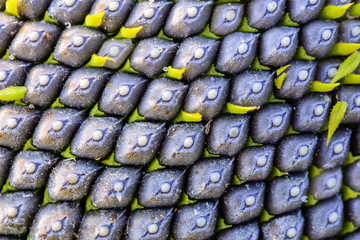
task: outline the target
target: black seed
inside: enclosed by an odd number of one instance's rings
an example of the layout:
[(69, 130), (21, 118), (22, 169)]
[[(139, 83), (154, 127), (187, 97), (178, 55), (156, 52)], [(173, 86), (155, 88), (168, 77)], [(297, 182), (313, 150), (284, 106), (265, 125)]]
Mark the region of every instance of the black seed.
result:
[(216, 53), (220, 43), (216, 40), (203, 37), (192, 37), (184, 40), (180, 45), (179, 49), (176, 54), (172, 66), (179, 69), (185, 68), (185, 72), (183, 73), (183, 77), (188, 80), (192, 80), (206, 72), (210, 67), (216, 56)]
[(2, 187), (5, 182), (7, 176), (10, 168), (13, 155), (13, 152), (10, 150), (6, 148), (0, 147), (0, 167), (1, 165), (0, 172), (0, 188)]
[(292, 126), (294, 130), (301, 132), (311, 132), (320, 131), (326, 122), (328, 118), (331, 105), (331, 95), (324, 93), (313, 93), (304, 96), (304, 97), (296, 101), (295, 108), (292, 119)]
[(15, 61), (3, 60), (0, 59), (0, 72), (1, 74), (0, 89), (6, 88), (12, 86), (22, 86), (24, 83), (26, 78), (26, 74), (27, 70), (30, 65), (30, 64), (23, 62), (19, 61)]
[[(58, 41), (53, 54), (54, 59), (72, 67), (79, 67), (89, 60), (92, 54), (98, 51), (105, 37), (100, 31), (93, 29), (80, 26), (76, 26), (64, 30), (59, 40)], [(78, 0), (78, 1), (86, 4), (86, 1), (82, 1)]]
[(112, 117), (90, 117), (84, 121), (77, 132), (72, 140), (70, 147), (71, 152), (75, 155), (83, 158), (96, 159), (103, 158), (107, 156), (111, 151), (116, 142), (116, 138), (122, 127), (122, 121)]
[(274, 143), (278, 141), (285, 133), (289, 126), (292, 109), (289, 104), (269, 104), (260, 110), (256, 112), (252, 119), (252, 125), (250, 129), (251, 136), (254, 141), (258, 143)]
[(211, 17), (212, 7), (213, 1), (195, 1), (191, 0), (189, 1), (180, 1), (175, 4), (171, 11), (164, 27), (164, 33), (169, 36), (177, 39), (186, 38), (197, 34), (201, 32), (205, 28), (206, 24)]
[(337, 194), (340, 190), (342, 183), (342, 177), (343, 179), (341, 168), (334, 168), (320, 173), (320, 174), (310, 180), (309, 194), (313, 196), (315, 200), (321, 200), (332, 197), (333, 196)]
[(137, 168), (122, 167), (118, 168), (106, 168), (98, 178), (92, 188), (90, 196), (91, 201), (94, 206), (100, 208), (119, 208), (126, 207), (131, 201), (140, 182), (141, 174), (141, 170)]
[(127, 226), (126, 233), (126, 239), (131, 240), (143, 239), (164, 240), (168, 239), (170, 232), (170, 228), (171, 222), (173, 215), (173, 209), (163, 208), (165, 209), (151, 209), (137, 210), (130, 215)]
[(278, 67), (283, 66), (289, 62), (294, 56), (297, 50), (298, 46), (298, 34), (299, 30), (298, 28), (284, 27), (275, 27), (270, 29), (263, 33), (261, 38), (259, 58), (260, 62), (264, 65), (270, 65), (268, 66)]
[(262, 71), (247, 71), (238, 75), (234, 78), (230, 96), (230, 103), (241, 106), (260, 106), (264, 105), (267, 101), (271, 93), (273, 85), (274, 78), (274, 74), (270, 72)]
[[(12, 16), (2, 12), (0, 12), (0, 27), (1, 25), (0, 32), (1, 39), (0, 50), (0, 56), (2, 56), (6, 51), (13, 37), (14, 37), (18, 30), (21, 26), (23, 22), (18, 19), (14, 16)], [(3, 1), (0, 0), (0, 10), (2, 7), (1, 8), (2, 1), (3, 3), (5, 7), (5, 2), (6, 0)]]
[(17, 189), (26, 190), (34, 190), (39, 189), (45, 186), (51, 169), (59, 160), (57, 156), (53, 154), (48, 152), (38, 151), (22, 151), (17, 154), (11, 167), (9, 178), (9, 182), (11, 186)]
[(330, 199), (321, 201), (314, 206), (309, 209), (306, 216), (306, 220), (305, 224), (306, 224), (305, 230), (306, 230), (305, 234), (311, 239), (323, 239), (328, 238), (334, 236), (339, 233), (342, 228), (343, 221), (344, 209), (343, 203), (340, 196), (336, 196)]
[(27, 22), (22, 26), (12, 42), (9, 50), (10, 54), (18, 58), (26, 61), (35, 62), (41, 61), (47, 59), (51, 52), (52, 52), (55, 45), (61, 32), (61, 30), (58, 26), (44, 22)]
[(218, 5), (214, 8), (211, 20), (210, 27), (210, 31), (215, 34), (221, 36), (225, 36), (235, 31), (240, 25), (243, 18), (244, 10), (244, 4), (233, 3), (230, 3), (226, 4), (222, 4)]
[(275, 150), (275, 147), (270, 145), (266, 145), (268, 146), (254, 147), (247, 148), (240, 152), (237, 158), (235, 172), (237, 176), (240, 180), (254, 181), (255, 180), (265, 180), (269, 175), (272, 169)]
[(291, 19), (299, 23), (303, 24), (308, 22), (316, 18), (320, 13), (325, 3), (325, 0), (319, 0), (314, 4), (310, 3), (309, 1), (289, 0), (288, 1), (288, 8), (290, 16)]
[(264, 240), (278, 239), (279, 240), (286, 240), (290, 239), (299, 240), (302, 238), (302, 234), (304, 227), (304, 223), (305, 221), (300, 210), (295, 211), (295, 212), (278, 217), (276, 217), (268, 222), (264, 223), (262, 227), (262, 236)]
[[(104, 31), (108, 33), (112, 33), (118, 31), (121, 26), (123, 25), (131, 11), (132, 7), (133, 9), (134, 1), (132, 0), (115, 1), (109, 0), (96, 0), (91, 9), (90, 14), (98, 14), (102, 12), (103, 11), (105, 11), (104, 15), (101, 22), (100, 28)], [(113, 5), (117, 6), (118, 3), (118, 7), (119, 8), (109, 6)]]
[(141, 40), (134, 50), (131, 56), (130, 61), (132, 67), (136, 70), (148, 77), (152, 77), (161, 73), (162, 73), (164, 68), (170, 65), (173, 58), (177, 49), (177, 44), (163, 39), (157, 38), (153, 38), (149, 39)]
[(356, 191), (360, 191), (360, 161), (357, 161), (346, 167), (344, 174), (344, 178), (345, 184), (349, 186), (352, 189)]
[(360, 21), (358, 20), (345, 20), (340, 23), (339, 32), (339, 41), (341, 42), (352, 43), (356, 43), (360, 42)]
[(251, 223), (247, 223), (235, 226), (232, 227), (219, 232), (218, 236), (217, 234), (217, 239), (220, 240), (227, 240), (231, 239), (236, 240), (255, 240), (259, 239), (260, 231), (259, 232), (259, 227), (257, 222), (249, 222)]
[(270, 182), (268, 188), (266, 206), (270, 214), (276, 215), (288, 212), (296, 209), (300, 207), (305, 200), (306, 202), (306, 196), (309, 185), (308, 172), (301, 172), (274, 178)]
[(248, 33), (236, 32), (228, 35), (223, 39), (216, 63), (216, 67), (219, 71), (229, 73), (237, 73), (249, 68), (255, 58), (256, 54), (256, 50), (258, 45), (259, 34)]
[(210, 132), (208, 136), (207, 149), (210, 153), (215, 154), (226, 156), (232, 156), (239, 152), (245, 144), (247, 139), (249, 126), (249, 120), (248, 116), (236, 115), (223, 115), (211, 122), (211, 127)]
[(200, 113), (204, 120), (209, 120), (215, 118), (219, 114), (223, 108), (226, 102), (230, 86), (229, 79), (224, 78), (220, 77), (210, 76), (205, 76), (194, 81), (191, 85), (184, 104), (184, 111), (191, 113)]
[(49, 197), (54, 200), (71, 201), (80, 200), (86, 196), (93, 183), (97, 176), (101, 168), (100, 166), (95, 163), (90, 161), (80, 160), (64, 160), (57, 164), (56, 167), (51, 172), (47, 186)]
[(342, 62), (342, 60), (338, 59), (330, 59), (326, 60), (319, 62), (317, 69), (316, 80), (325, 83), (330, 83), (336, 74), (340, 65)]
[(219, 198), (225, 191), (230, 182), (233, 170), (233, 165), (234, 159), (222, 158), (215, 158), (213, 159), (207, 159), (198, 162), (191, 167), (187, 181), (187, 185), (186, 192), (189, 197), (193, 199), (204, 199)]
[[(49, 13), (49, 15), (63, 25), (68, 26), (79, 24), (81, 24), (90, 10), (94, 0), (83, 0), (69, 1), (70, 4), (62, 0), (55, 0), (53, 1), (52, 1), (48, 9)], [(71, 3), (74, 2), (73, 4)]]
[(264, 203), (265, 187), (265, 183), (261, 182), (254, 182), (250, 183), (245, 183), (239, 186), (231, 187), (224, 195), (222, 201), (223, 213), (226, 224), (238, 224), (258, 217), (263, 209)]
[(318, 136), (311, 134), (293, 134), (285, 137), (280, 141), (276, 151), (275, 165), (282, 171), (285, 172), (304, 171), (308, 169), (313, 160), (318, 140)]
[(130, 113), (134, 109), (143, 93), (146, 88), (147, 80), (137, 75), (132, 75), (125, 73), (120, 72), (111, 76), (111, 77), (103, 92), (99, 102), (99, 109), (107, 114), (124, 116)]
[(338, 33), (339, 24), (335, 21), (331, 20), (316, 20), (312, 22), (307, 24), (302, 28), (301, 41), (305, 50), (307, 54), (319, 58), (325, 57), (331, 50), (336, 42), (337, 37)]
[(139, 104), (138, 109), (139, 114), (144, 117), (148, 119), (167, 121), (170, 120), (176, 116), (180, 109), (188, 87), (180, 81), (176, 81), (165, 78), (160, 78), (154, 80), (150, 82)]
[(0, 195), (0, 220), (1, 218), (0, 227), (0, 234), (18, 235), (25, 234), (29, 229), (31, 223), (38, 209), (40, 201), (39, 197), (31, 192), (17, 192), (15, 193), (8, 193)]
[(172, 206), (176, 204), (181, 196), (184, 178), (185, 171), (181, 170), (173, 169), (171, 170), (165, 170), (153, 171), (149, 173), (145, 174), (142, 180), (139, 191), (139, 202), (142, 206), (149, 207), (161, 207)]
[(261, 29), (268, 29), (275, 26), (279, 22), (281, 18), (285, 8), (286, 2), (285, 0), (271, 1), (273, 0), (252, 0), (249, 4), (247, 8), (247, 14), (250, 26)]
[(81, 68), (72, 72), (66, 81), (64, 85), (59, 98), (61, 103), (68, 107), (83, 109), (90, 108), (95, 104), (108, 78), (110, 73), (103, 69), (91, 68)]
[(319, 137), (319, 141), (317, 149), (317, 156), (315, 159), (315, 164), (319, 167), (325, 169), (329, 169), (341, 165), (345, 162), (348, 155), (349, 150), (350, 146), (350, 139), (352, 130), (350, 129), (339, 128), (333, 135), (328, 145), (327, 144), (327, 131), (323, 133)]
[(36, 216), (31, 228), (30, 235), (29, 233), (30, 239), (73, 239), (78, 228), (81, 218), (82, 213), (79, 204), (64, 202), (65, 203), (49, 204), (40, 209)]
[(23, 146), (31, 135), (39, 119), (40, 112), (37, 110), (22, 106), (16, 105), (5, 105), (0, 108), (0, 119), (2, 120), (0, 123), (0, 146), (3, 146), (13, 148), (19, 148)]
[(360, 199), (358, 196), (357, 198), (349, 200), (348, 203), (347, 201), (345, 206), (346, 212), (346, 216), (356, 227), (360, 227), (360, 214), (359, 216), (360, 208)]
[(142, 26), (142, 29), (136, 34), (136, 38), (146, 38), (155, 36), (160, 30), (164, 25), (169, 12), (173, 4), (173, 3), (168, 1), (162, 0), (157, 1), (142, 1), (137, 3), (131, 12), (130, 16), (128, 17), (124, 26), (127, 28), (134, 28)]
[(355, 123), (353, 124), (359, 123), (360, 115), (360, 86), (353, 85), (349, 85), (347, 86), (343, 86), (338, 90), (336, 95), (338, 100), (346, 102), (348, 104), (345, 115), (344, 116), (342, 120), (342, 123)]
[(80, 111), (72, 109), (60, 108), (56, 108), (54, 109), (50, 109), (44, 112), (40, 121), (35, 130), (33, 137), (33, 145), (41, 149), (56, 151), (61, 151), (65, 149), (69, 144), (73, 136), (80, 125), (85, 118), (85, 112)]
[(204, 125), (197, 123), (186, 123), (184, 124), (175, 124), (169, 127), (167, 132), (160, 152), (159, 159), (160, 163), (169, 166), (188, 166), (193, 164), (201, 155), (203, 150), (204, 142)]
[(91, 211), (84, 216), (81, 222), (81, 225), (79, 229), (79, 239), (85, 239), (92, 240), (101, 239), (114, 240), (118, 239), (123, 235), (126, 222), (126, 216), (125, 211), (113, 210), (97, 210), (95, 211)]
[(157, 151), (160, 146), (161, 142), (166, 130), (165, 128), (165, 124), (152, 123), (148, 122), (135, 122), (130, 124), (125, 125), (117, 141), (115, 156), (115, 160), (120, 163), (124, 164), (139, 165), (143, 165), (148, 163), (154, 158)]
[(281, 89), (275, 88), (276, 92), (275, 93), (278, 98), (282, 98), (295, 99), (299, 98), (306, 94), (309, 90), (312, 84), (315, 79), (316, 69), (317, 63), (308, 61), (297, 61), (289, 63), (292, 64), (285, 71), (286, 76), (283, 83)]
[(201, 240), (209, 239), (213, 235), (215, 231), (216, 223), (218, 212), (218, 202), (199, 202), (197, 203), (183, 206), (178, 209), (175, 215), (173, 226), (173, 234), (175, 239), (184, 240), (190, 240), (194, 239)]
[(104, 67), (112, 69), (116, 69), (120, 67), (131, 53), (134, 47), (134, 44), (128, 39), (110, 39), (106, 41), (105, 41), (99, 51), (97, 55), (99, 56), (111, 58), (111, 60), (106, 60)]
[(68, 69), (61, 66), (44, 64), (40, 64), (33, 67), (28, 74), (25, 82), (25, 86), (27, 89), (24, 99), (25, 102), (33, 105), (39, 107), (49, 107), (55, 100), (60, 92), (63, 82), (69, 73)]

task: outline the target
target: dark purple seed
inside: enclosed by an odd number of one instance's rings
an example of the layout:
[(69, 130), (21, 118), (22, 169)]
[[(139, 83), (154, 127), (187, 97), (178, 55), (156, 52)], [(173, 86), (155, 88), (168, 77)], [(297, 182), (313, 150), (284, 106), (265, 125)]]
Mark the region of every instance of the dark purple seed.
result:
[(246, 142), (248, 135), (249, 124), (249, 120), (248, 116), (236, 115), (223, 115), (214, 120), (211, 124), (210, 132), (208, 136), (207, 143), (207, 149), (210, 153), (225, 156), (233, 156), (243, 148)]
[(204, 133), (204, 126), (199, 123), (185, 123), (183, 124), (175, 124), (169, 127), (162, 145), (160, 152), (159, 159), (160, 163), (169, 166), (187, 166), (192, 165), (195, 161), (199, 159), (203, 151), (205, 134)]
[(165, 128), (165, 124), (145, 122), (133, 122), (135, 123), (126, 124), (123, 129), (117, 141), (115, 153), (115, 160), (122, 164), (139, 165), (143, 165), (148, 163), (154, 158), (156, 153), (159, 148), (164, 135), (166, 130)]
[(305, 50), (307, 54), (319, 58), (325, 57), (331, 50), (335, 44), (338, 35), (338, 31), (339, 25), (336, 21), (330, 20), (316, 20), (307, 24), (302, 28), (301, 41)]
[(98, 56), (110, 58), (110, 59), (105, 61), (104, 67), (112, 69), (118, 69), (125, 61), (133, 50), (134, 46), (130, 39), (110, 39), (106, 41), (105, 41), (97, 54)]
[[(12, 39), (16, 34), (18, 30), (21, 26), (24, 23), (18, 19), (14, 16), (9, 15), (3, 12), (0, 12), (0, 34), (1, 38), (0, 51), (0, 56), (2, 56), (6, 51)], [(0, 8), (2, 11), (1, 7), (2, 1), (0, 0)], [(7, 0), (4, 0), (4, 7), (5, 5), (5, 1)]]
[(341, 101), (346, 102), (348, 105), (344, 116), (342, 120), (342, 123), (355, 123), (353, 124), (359, 123), (360, 117), (360, 86), (353, 85), (349, 85), (347, 86), (343, 86), (338, 90), (336, 95), (338, 100)]
[(36, 216), (31, 228), (29, 235), (30, 239), (73, 239), (76, 233), (80, 223), (82, 214), (80, 204), (64, 202), (64, 203), (49, 204), (40, 209)]
[(345, 237), (344, 235), (344, 240), (356, 240), (360, 239), (360, 230), (358, 230), (353, 232), (349, 234), (348, 233)]
[(13, 152), (10, 150), (6, 148), (0, 147), (0, 167), (1, 165), (0, 172), (0, 188), (2, 188), (3, 184), (4, 184), (8, 174), (9, 168), (10, 170), (11, 163), (13, 156)]
[(317, 69), (316, 78), (316, 80), (325, 83), (330, 83), (337, 73), (339, 67), (342, 62), (342, 60), (338, 59), (329, 59), (319, 62)]
[(342, 228), (343, 220), (344, 216), (344, 206), (340, 196), (339, 195), (330, 199), (324, 200), (318, 203), (314, 206), (308, 209), (306, 216), (306, 220), (305, 234), (311, 239), (325, 239), (334, 236), (338, 234)]
[(300, 210), (282, 216), (276, 217), (267, 222), (263, 224), (261, 229), (262, 231), (262, 236), (264, 240), (278, 239), (279, 240), (286, 240), (290, 239), (295, 240), (301, 240), (302, 236), (304, 225), (305, 220)]
[(105, 158), (111, 152), (114, 145), (115, 145), (116, 139), (122, 127), (122, 121), (116, 118), (110, 117), (90, 117), (84, 121), (77, 132), (72, 140), (70, 147), (71, 153), (79, 157), (84, 158), (95, 159)]
[(301, 1), (297, 0), (288, 0), (288, 9), (290, 17), (293, 21), (303, 24), (304, 24), (316, 18), (320, 13), (325, 3), (325, 0), (310, 1), (306, 0)]
[(51, 153), (42, 151), (20, 151), (16, 156), (10, 170), (9, 178), (9, 182), (11, 186), (17, 189), (24, 190), (34, 190), (39, 189), (45, 186), (51, 169), (59, 160), (57, 156)]
[(173, 235), (175, 239), (179, 239), (188, 240), (193, 239), (202, 240), (209, 239), (215, 232), (216, 225), (216, 221), (218, 214), (218, 202), (196, 202), (198, 203), (183, 206), (178, 209), (175, 214), (173, 226)]
[(275, 166), (284, 172), (304, 171), (308, 169), (313, 160), (318, 140), (318, 136), (311, 134), (296, 134), (292, 135), (289, 135), (283, 138), (279, 143), (276, 152), (275, 162)]
[(360, 161), (357, 161), (346, 167), (345, 171), (344, 172), (344, 180), (345, 184), (355, 191), (356, 191), (360, 192)]
[(149, 173), (145, 174), (142, 180), (139, 191), (138, 196), (139, 203), (143, 206), (148, 207), (162, 207), (173, 206), (179, 201), (182, 191), (185, 176), (184, 178), (185, 171), (176, 169), (169, 169), (163, 170), (153, 171)]
[(266, 203), (266, 207), (269, 213), (273, 215), (277, 215), (285, 213), (296, 209), (300, 207), (306, 201), (306, 197), (307, 191), (309, 187), (309, 183), (308, 172), (302, 172), (300, 173), (295, 173), (288, 175), (277, 177), (271, 180), (268, 186), (267, 199)]
[(79, 230), (79, 239), (83, 239), (94, 240), (101, 239), (114, 240), (118, 239), (123, 235), (126, 222), (126, 215), (124, 210), (121, 211), (117, 210), (98, 210), (94, 211), (89, 211), (82, 219), (81, 224)]
[(360, 124), (358, 124), (355, 128), (354, 135), (353, 133), (352, 139), (353, 137), (352, 146), (352, 151), (354, 155), (360, 155)]
[(252, 0), (249, 4), (247, 8), (247, 16), (249, 21), (249, 25), (255, 28), (264, 29), (268, 29), (274, 27), (280, 20), (285, 9), (286, 1), (284, 0), (279, 0), (275, 1), (271, 0)]
[(79, 111), (74, 109), (64, 108), (57, 108), (53, 109), (50, 109), (44, 112), (40, 121), (35, 130), (32, 141), (33, 141), (33, 145), (40, 149), (56, 151), (62, 151), (69, 145), (72, 138), (78, 128), (82, 122), (85, 118), (85, 112)]
[(299, 29), (291, 27), (275, 27), (268, 30), (262, 34), (259, 51), (259, 59), (261, 64), (276, 67), (284, 66), (286, 64), (293, 58), (297, 50), (298, 46), (298, 37)]
[(295, 104), (295, 109), (292, 118), (292, 128), (297, 131), (302, 132), (311, 132), (320, 131), (326, 122), (328, 118), (331, 105), (331, 95), (324, 93), (311, 93), (296, 101)]
[(228, 35), (223, 39), (216, 63), (216, 67), (219, 71), (232, 74), (240, 72), (248, 68), (253, 62), (256, 56), (256, 51), (258, 44), (259, 34), (247, 33), (237, 32)]
[(187, 96), (184, 103), (184, 111), (191, 113), (200, 113), (203, 119), (207, 121), (216, 117), (221, 111), (226, 103), (230, 85), (229, 79), (221, 77), (210, 76), (202, 77), (191, 83)]
[(143, 38), (154, 37), (158, 33), (165, 23), (166, 19), (173, 4), (172, 2), (163, 0), (157, 1), (145, 1), (137, 2), (126, 21), (124, 26), (127, 28), (131, 28), (142, 27), (142, 29), (136, 34), (136, 38)]
[(355, 19), (353, 20), (347, 20), (343, 21), (340, 23), (339, 32), (339, 40), (340, 42), (351, 43), (356, 43), (360, 42), (360, 21)]
[(180, 110), (187, 91), (188, 87), (187, 85), (180, 81), (171, 80), (167, 78), (159, 78), (150, 82), (138, 106), (138, 110), (139, 114), (147, 119), (166, 121), (173, 119)]
[(41, 64), (33, 67), (28, 74), (24, 85), (27, 89), (24, 99), (24, 102), (31, 104), (38, 107), (49, 107), (55, 100), (60, 92), (63, 83), (65, 79), (69, 74), (69, 70), (61, 66), (45, 64)]
[(84, 21), (85, 17), (88, 13), (89, 12), (94, 1), (95, 0), (77, 0), (69, 1), (59, 0), (55, 0), (53, 1), (52, 1), (48, 9), (49, 14), (52, 18), (56, 20), (61, 24), (67, 26), (75, 25), (80, 24)]
[(91, 191), (90, 196), (91, 201), (94, 206), (98, 208), (120, 208), (127, 207), (133, 199), (136, 190), (140, 182), (141, 176), (141, 169), (138, 168), (120, 167), (118, 168), (108, 168), (103, 171), (94, 184)]
[(176, 52), (178, 45), (173, 42), (158, 38), (151, 38), (149, 39), (145, 39), (139, 42), (135, 48), (130, 58), (130, 63), (133, 68), (148, 77), (152, 77), (161, 73), (162, 73), (164, 68), (170, 65)]
[(102, 90), (105, 85), (110, 73), (103, 69), (93, 68), (81, 68), (72, 72), (66, 81), (60, 94), (59, 98), (61, 103), (68, 107), (83, 109), (91, 108), (96, 102), (100, 95)]
[(15, 61), (5, 60), (0, 59), (0, 89), (3, 89), (12, 86), (21, 86), (24, 84), (26, 77), (26, 73), (30, 65), (31, 64), (19, 61)]
[(351, 199), (345, 203), (345, 207), (346, 211), (345, 211), (347, 219), (349, 219), (356, 227), (360, 227), (360, 214), (359, 216), (360, 208), (360, 198), (358, 197), (354, 199)]
[(261, 182), (252, 182), (250, 183), (245, 183), (239, 186), (229, 188), (222, 198), (222, 202), (223, 214), (226, 224), (237, 224), (248, 221), (257, 217), (261, 214), (264, 206), (265, 188), (265, 183)]
[(222, 196), (230, 182), (233, 170), (233, 165), (234, 159), (222, 158), (215, 158), (213, 159), (207, 159), (200, 161), (195, 164), (191, 166), (189, 174), (187, 180), (187, 185), (186, 192), (188, 196), (192, 199), (207, 199), (218, 198)]
[(204, 30), (207, 23), (211, 16), (213, 1), (196, 1), (190, 0), (188, 1), (180, 1), (175, 4), (170, 13), (166, 21), (164, 28), (164, 33), (169, 36), (176, 39), (180, 39), (195, 35), (199, 33)]
[(275, 147), (270, 145), (266, 145), (268, 146), (254, 147), (247, 148), (241, 151), (237, 157), (236, 162), (235, 172), (237, 176), (240, 180), (247, 181), (265, 180), (269, 175), (272, 169), (275, 152)]
[(260, 232), (259, 227), (257, 222), (250, 222), (245, 224), (237, 225), (219, 232), (217, 236), (217, 240), (227, 240), (231, 239), (236, 240), (255, 240), (259, 239), (260, 236)]
[(348, 154), (350, 146), (350, 138), (352, 133), (351, 129), (344, 128), (340, 128), (333, 134), (331, 140), (327, 146), (327, 136), (328, 132), (321, 133), (319, 137), (319, 141), (315, 161), (315, 165), (323, 169), (329, 169), (341, 165), (346, 161)]
[(52, 171), (49, 177), (47, 188), (50, 199), (61, 201), (71, 201), (80, 200), (84, 198), (88, 193), (101, 168), (98, 164), (90, 161), (80, 160), (64, 160), (58, 163)]
[(218, 5), (214, 8), (211, 20), (210, 27), (210, 31), (215, 34), (221, 36), (225, 36), (237, 30), (240, 25), (242, 21), (244, 12), (244, 4), (233, 3), (229, 3), (227, 4), (222, 4)]
[(122, 116), (128, 115), (137, 105), (146, 88), (147, 80), (137, 75), (132, 75), (125, 73), (120, 72), (111, 76), (109, 81), (102, 93), (99, 103), (99, 109), (104, 112), (111, 115)]
[(21, 148), (32, 134), (40, 117), (40, 111), (27, 107), (16, 105), (3, 105), (0, 109), (0, 119), (2, 120), (0, 123), (0, 146), (3, 146), (11, 148)]
[(31, 192), (16, 192), (14, 193), (8, 193), (0, 195), (0, 220), (1, 218), (0, 227), (0, 234), (19, 235), (25, 234), (29, 229), (31, 223), (39, 207), (40, 197)]
[(205, 73), (210, 67), (216, 56), (217, 50), (220, 44), (220, 42), (216, 40), (203, 37), (192, 37), (184, 40), (180, 45), (179, 49), (176, 54), (172, 66), (175, 68), (180, 69), (185, 68), (185, 72), (183, 74), (183, 78), (188, 80), (192, 80), (201, 75)]
[(308, 61), (297, 61), (289, 63), (291, 64), (285, 71), (286, 76), (284, 80), (283, 84), (280, 89), (276, 88), (275, 94), (278, 98), (282, 98), (295, 99), (299, 98), (306, 94), (309, 90), (312, 84), (315, 79), (316, 69), (317, 63)]
[[(100, 31), (90, 28), (79, 26), (74, 26), (63, 31), (62, 35), (58, 41), (53, 54), (54, 59), (69, 66), (74, 67), (79, 67), (85, 63), (90, 59), (92, 54), (96, 53), (100, 48), (105, 37)], [(77, 0), (86, 4), (86, 1)]]
[(321, 200), (329, 198), (339, 193), (342, 183), (342, 179), (343, 177), (342, 172), (340, 167), (336, 168), (335, 168), (321, 172), (320, 174), (310, 180), (310, 185), (309, 189), (308, 194), (312, 195), (314, 199), (319, 200)]

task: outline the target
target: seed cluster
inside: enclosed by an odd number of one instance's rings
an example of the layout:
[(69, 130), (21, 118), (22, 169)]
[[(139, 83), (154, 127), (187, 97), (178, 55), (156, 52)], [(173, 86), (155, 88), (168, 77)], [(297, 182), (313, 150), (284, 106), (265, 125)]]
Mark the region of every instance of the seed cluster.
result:
[[(216, 1), (182, 0), (177, 1), (91, 0), (0, 0), (0, 206), (0, 239), (170, 239), (179, 240), (232, 239), (236, 240), (277, 239), (287, 240), (360, 239), (360, 74), (358, 46), (360, 42), (360, 1), (344, 0), (276, 0)], [(19, 97), (20, 91), (25, 88), (26, 92)]]

